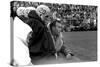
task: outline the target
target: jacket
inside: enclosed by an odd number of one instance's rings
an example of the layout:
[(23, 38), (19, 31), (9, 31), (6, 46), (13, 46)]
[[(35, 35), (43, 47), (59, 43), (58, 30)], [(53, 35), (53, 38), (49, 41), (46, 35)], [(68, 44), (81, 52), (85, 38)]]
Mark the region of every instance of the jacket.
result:
[(41, 19), (37, 14), (35, 11), (31, 11), (28, 16), (29, 18), (28, 22), (26, 23), (32, 28), (32, 32), (33, 31), (31, 35), (33, 36), (29, 39), (29, 44), (28, 42), (29, 46), (29, 51), (31, 56), (31, 54), (35, 56), (46, 54), (49, 53), (51, 53), (55, 52), (55, 49), (54, 44), (52, 38), (50, 34), (50, 32), (48, 32), (48, 28), (46, 27), (45, 22), (41, 20)]

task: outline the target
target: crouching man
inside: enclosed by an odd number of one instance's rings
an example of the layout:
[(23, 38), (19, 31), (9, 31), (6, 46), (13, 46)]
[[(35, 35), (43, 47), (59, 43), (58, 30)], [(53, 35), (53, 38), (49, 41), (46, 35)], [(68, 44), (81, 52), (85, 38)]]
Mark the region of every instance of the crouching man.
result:
[(62, 25), (60, 21), (58, 20), (54, 20), (50, 25), (50, 27), (53, 37), (55, 41), (55, 45), (56, 51), (56, 53), (57, 51), (56, 56), (58, 55), (59, 57), (59, 53), (62, 53), (67, 59), (71, 59), (72, 55), (73, 56), (75, 55), (70, 51), (72, 50), (68, 49), (67, 45), (65, 45), (62, 33), (61, 30), (62, 32)]

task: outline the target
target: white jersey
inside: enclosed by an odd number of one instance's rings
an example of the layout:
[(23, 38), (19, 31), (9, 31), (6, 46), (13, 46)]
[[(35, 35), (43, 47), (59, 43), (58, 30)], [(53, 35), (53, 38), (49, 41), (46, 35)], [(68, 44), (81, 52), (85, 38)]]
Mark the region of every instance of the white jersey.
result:
[(26, 24), (17, 17), (15, 17), (14, 24), (14, 58), (15, 62), (19, 65), (28, 65), (31, 61), (30, 57), (29, 56), (29, 52), (26, 41), (27, 36), (30, 31), (32, 31), (32, 29)]

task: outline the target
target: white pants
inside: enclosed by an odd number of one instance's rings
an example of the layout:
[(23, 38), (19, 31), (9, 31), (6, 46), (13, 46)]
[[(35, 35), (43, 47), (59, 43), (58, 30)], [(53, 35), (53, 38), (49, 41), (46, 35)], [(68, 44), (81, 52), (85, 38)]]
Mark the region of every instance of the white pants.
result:
[(16, 17), (14, 21), (14, 58), (15, 64), (20, 65), (28, 65), (31, 61), (30, 57), (29, 56), (29, 51), (27, 46), (29, 45), (27, 45), (24, 43), (23, 42), (23, 41), (26, 42), (26, 39), (29, 32), (32, 31), (30, 27), (22, 21), (17, 17)]

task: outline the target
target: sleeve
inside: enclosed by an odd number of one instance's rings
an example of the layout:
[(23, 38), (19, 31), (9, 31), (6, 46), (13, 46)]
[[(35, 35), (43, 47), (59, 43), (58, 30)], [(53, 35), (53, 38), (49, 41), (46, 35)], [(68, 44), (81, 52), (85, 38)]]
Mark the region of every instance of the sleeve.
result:
[(42, 22), (36, 21), (31, 25), (33, 26), (31, 26), (35, 36), (36, 36), (36, 38), (42, 37), (40, 36), (43, 35), (44, 28), (42, 24), (40, 23)]
[[(37, 20), (34, 20), (35, 19), (28, 21), (28, 25), (32, 28), (32, 35), (31, 35), (32, 36), (29, 41), (29, 42), (31, 44), (31, 43), (36, 42), (37, 39), (41, 39), (42, 37), (41, 35), (43, 35), (44, 32), (44, 28), (41, 22)], [(31, 45), (30, 46), (31, 46)]]
[(41, 22), (37, 20), (33, 19), (31, 19), (27, 21), (27, 24), (33, 29), (31, 30), (35, 33), (34, 34), (38, 35), (36, 34), (41, 34), (41, 33), (43, 30), (43, 26)]

